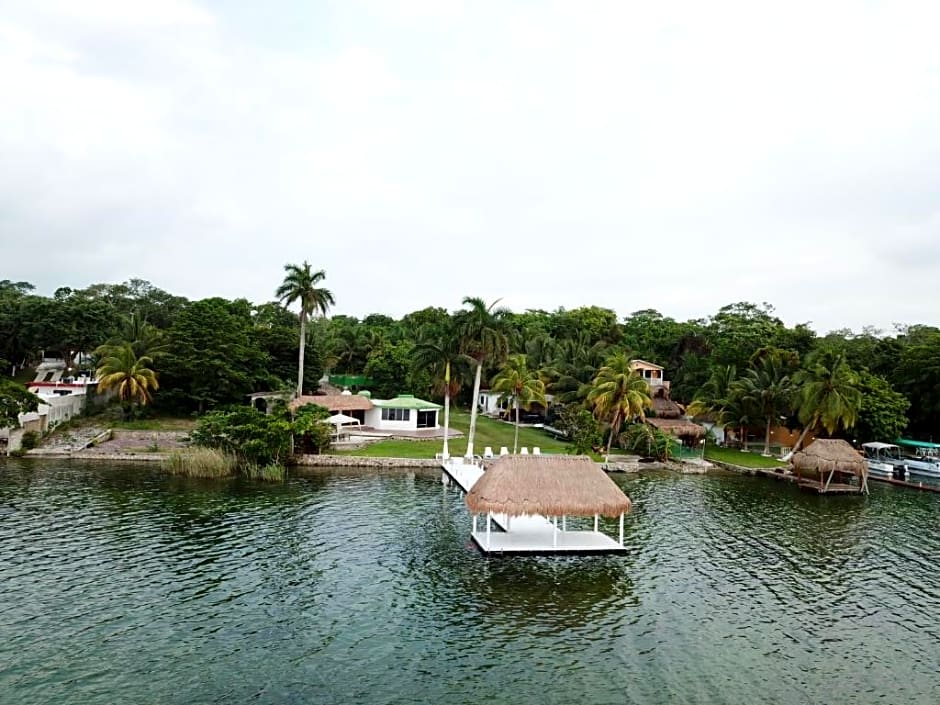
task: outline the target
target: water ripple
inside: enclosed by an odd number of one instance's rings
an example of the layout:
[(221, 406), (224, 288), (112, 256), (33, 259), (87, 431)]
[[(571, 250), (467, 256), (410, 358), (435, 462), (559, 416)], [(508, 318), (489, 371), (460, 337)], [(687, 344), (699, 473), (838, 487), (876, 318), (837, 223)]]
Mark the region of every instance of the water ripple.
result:
[(129, 703), (472, 702), (799, 703), (940, 702), (940, 629), (936, 620), (940, 599), (938, 496), (876, 488), (869, 499), (808, 497), (782, 485), (753, 478), (653, 476), (617, 478), (636, 503), (626, 527), (627, 556), (484, 559), (468, 541), (469, 522), (460, 495), (431, 476), (358, 474), (335, 471), (274, 486), (188, 481), (164, 477), (151, 469), (12, 462), (0, 468), (0, 703)]

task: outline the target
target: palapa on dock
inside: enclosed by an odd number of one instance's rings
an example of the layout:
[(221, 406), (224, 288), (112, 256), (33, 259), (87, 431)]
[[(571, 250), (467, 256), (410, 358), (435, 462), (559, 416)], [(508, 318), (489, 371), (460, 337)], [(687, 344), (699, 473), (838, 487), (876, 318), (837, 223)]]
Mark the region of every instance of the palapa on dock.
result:
[[(868, 493), (867, 479), (868, 471), (866, 460), (844, 440), (836, 439), (817, 439), (805, 449), (795, 454), (791, 462), (800, 488), (822, 494), (847, 494)], [(818, 479), (803, 477), (808, 474), (818, 475)]]
[[(517, 455), (500, 457), (476, 480), (466, 496), (466, 503), (474, 518), (473, 539), (483, 552), (516, 553), (598, 553), (623, 551), (623, 515), (631, 509), (631, 501), (597, 464), (587, 457), (556, 456), (527, 456)], [(619, 543), (599, 531), (599, 516), (620, 518)], [(567, 531), (567, 516), (594, 517), (594, 531)], [(486, 530), (478, 531), (476, 525), (476, 514), (486, 514)], [(499, 533), (490, 532), (490, 521), (494, 516), (499, 517), (497, 524), (506, 530)]]

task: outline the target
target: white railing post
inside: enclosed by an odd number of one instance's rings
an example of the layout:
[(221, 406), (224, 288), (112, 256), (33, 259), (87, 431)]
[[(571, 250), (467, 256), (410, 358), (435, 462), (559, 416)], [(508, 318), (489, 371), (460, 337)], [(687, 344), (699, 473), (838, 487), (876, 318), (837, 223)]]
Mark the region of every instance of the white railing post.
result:
[(487, 550), (491, 549), (490, 548), (491, 522), (491, 512), (487, 512), (486, 536), (486, 540)]
[(557, 549), (557, 517), (553, 517), (553, 547)]
[(619, 543), (622, 548), (624, 544), (624, 514), (622, 512), (619, 519)]
[(597, 533), (599, 529), (598, 516), (598, 514), (594, 514), (594, 532)]

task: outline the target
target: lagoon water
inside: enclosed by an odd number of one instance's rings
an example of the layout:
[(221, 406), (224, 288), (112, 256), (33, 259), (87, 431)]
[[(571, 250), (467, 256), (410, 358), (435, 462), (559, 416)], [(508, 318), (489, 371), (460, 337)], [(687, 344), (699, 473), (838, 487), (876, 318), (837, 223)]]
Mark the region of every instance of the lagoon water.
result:
[(750, 477), (661, 475), (617, 478), (636, 504), (627, 526), (628, 556), (485, 559), (468, 544), (469, 520), (461, 498), (432, 475), (335, 472), (274, 485), (181, 481), (147, 468), (11, 461), (0, 465), (0, 704), (353, 703), (940, 703), (940, 496), (877, 486), (869, 499), (807, 496), (781, 484)]

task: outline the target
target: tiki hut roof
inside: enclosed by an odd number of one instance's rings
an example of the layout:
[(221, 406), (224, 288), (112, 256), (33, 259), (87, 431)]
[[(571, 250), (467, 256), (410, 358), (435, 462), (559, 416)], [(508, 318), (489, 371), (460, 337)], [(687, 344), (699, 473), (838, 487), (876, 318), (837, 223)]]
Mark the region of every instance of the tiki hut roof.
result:
[(314, 404), (325, 408), (334, 413), (350, 411), (365, 411), (373, 408), (373, 404), (368, 397), (361, 395), (303, 395), (291, 401), (288, 405), (292, 411), (309, 404)]
[(668, 398), (661, 396), (654, 396), (652, 400), (652, 408), (655, 413), (657, 418), (678, 419), (683, 413), (680, 405)]
[(691, 421), (680, 418), (660, 418), (647, 418), (646, 422), (664, 432), (676, 436), (693, 437), (697, 438), (705, 435), (705, 428)]
[(861, 477), (867, 473), (867, 464), (863, 457), (853, 449), (849, 443), (840, 439), (817, 439), (803, 450), (796, 453), (791, 461), (795, 470), (806, 472), (812, 471), (821, 473), (828, 473), (833, 471), (857, 475)]
[(607, 516), (617, 516), (631, 509), (631, 501), (597, 464), (586, 456), (530, 456), (514, 455), (501, 457), (493, 463), (473, 486), (466, 497), (467, 508), (476, 513), (492, 512), (515, 516), (536, 514), (546, 516), (590, 516), (596, 514)]

